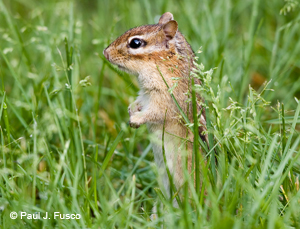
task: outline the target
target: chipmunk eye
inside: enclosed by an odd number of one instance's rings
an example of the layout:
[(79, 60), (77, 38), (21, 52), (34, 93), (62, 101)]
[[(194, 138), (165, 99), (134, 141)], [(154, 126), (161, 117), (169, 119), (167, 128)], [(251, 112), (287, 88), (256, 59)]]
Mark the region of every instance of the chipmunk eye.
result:
[(135, 49), (139, 48), (142, 44), (142, 40), (141, 40), (137, 38), (134, 39), (133, 38), (129, 45), (131, 48)]

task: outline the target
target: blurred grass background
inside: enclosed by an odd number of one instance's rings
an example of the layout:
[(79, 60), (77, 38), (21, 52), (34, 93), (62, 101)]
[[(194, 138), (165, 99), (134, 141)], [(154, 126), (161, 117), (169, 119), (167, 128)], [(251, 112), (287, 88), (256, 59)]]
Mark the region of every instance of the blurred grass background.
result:
[[(284, 139), (292, 138), (291, 150), (299, 151), (299, 117), (294, 116), (300, 94), (300, 25), (299, 3), (295, 1), (252, 1), (196, 0), (184, 1), (158, 0), (126, 1), (106, 0), (90, 1), (0, 0), (0, 120), (1, 157), (0, 162), (0, 224), (4, 228), (39, 227), (91, 227), (96, 228), (159, 227), (165, 218), (150, 222), (149, 215), (157, 196), (154, 190), (157, 185), (152, 153), (145, 126), (135, 131), (126, 125), (129, 118), (127, 108), (137, 95), (138, 85), (135, 77), (119, 73), (102, 59), (102, 51), (110, 42), (130, 28), (141, 25), (156, 23), (163, 12), (171, 11), (181, 30), (195, 51), (202, 46), (203, 51), (198, 57), (207, 69), (217, 67), (212, 77), (211, 90), (217, 90), (219, 84), (222, 95), (217, 106), (221, 109), (229, 106), (231, 98), (242, 106), (249, 106), (249, 84), (256, 90), (261, 91), (266, 81), (271, 81), (267, 87), (275, 91), (264, 91), (263, 98), (271, 103), (272, 108), (261, 109), (257, 118), (259, 132), (270, 138), (265, 144), (265, 149), (282, 148), (282, 161), (287, 154), (282, 146)], [(242, 195), (243, 191), (236, 191), (229, 187), (235, 170), (227, 171), (215, 192), (232, 193), (234, 201), (228, 197), (224, 202), (214, 202), (213, 194), (207, 197), (213, 204), (204, 206), (201, 218), (204, 226), (218, 227), (219, 223), (225, 228), (242, 227), (243, 223), (252, 227), (280, 228), (289, 225), (299, 228), (299, 188), (297, 165), (289, 172), (290, 196), (283, 200), (284, 191), (273, 195), (274, 202), (270, 201), (261, 206), (254, 206), (251, 197)], [(78, 213), (83, 217), (79, 220), (11, 220), (8, 215), (12, 211)], [(252, 164), (257, 171), (253, 176), (253, 182), (246, 183), (239, 180), (248, 170), (241, 172), (234, 182), (239, 187), (253, 186), (253, 194), (263, 188), (254, 182), (264, 170), (259, 164)], [(168, 228), (201, 226), (192, 216), (190, 225), (177, 217), (179, 213), (172, 209)], [(250, 156), (256, 146), (252, 141), (248, 149), (246, 145), (234, 147), (234, 153), (228, 155), (230, 163), (242, 154)], [(277, 108), (277, 101), (284, 105), (285, 112)], [(286, 170), (291, 162), (289, 158), (283, 166)], [(267, 156), (267, 151), (260, 150), (262, 158)], [(277, 133), (279, 141), (271, 141)], [(245, 156), (250, 163), (252, 158)], [(282, 122), (283, 115), (286, 127)]]

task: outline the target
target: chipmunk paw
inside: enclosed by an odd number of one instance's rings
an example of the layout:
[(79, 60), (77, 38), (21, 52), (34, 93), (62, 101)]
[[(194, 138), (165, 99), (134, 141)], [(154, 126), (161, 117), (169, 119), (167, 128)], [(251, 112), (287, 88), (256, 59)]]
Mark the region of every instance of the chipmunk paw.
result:
[(140, 125), (144, 124), (144, 120), (142, 116), (141, 112), (135, 112), (134, 114), (130, 116), (130, 118), (129, 123), (130, 127), (135, 128), (139, 128), (140, 126)]
[(133, 123), (129, 121), (129, 124), (131, 128), (135, 128), (136, 129), (140, 127), (140, 125), (135, 123)]
[(129, 105), (131, 106), (128, 107), (128, 111), (130, 118), (134, 113), (139, 112), (142, 110), (142, 107), (139, 103), (135, 102)]

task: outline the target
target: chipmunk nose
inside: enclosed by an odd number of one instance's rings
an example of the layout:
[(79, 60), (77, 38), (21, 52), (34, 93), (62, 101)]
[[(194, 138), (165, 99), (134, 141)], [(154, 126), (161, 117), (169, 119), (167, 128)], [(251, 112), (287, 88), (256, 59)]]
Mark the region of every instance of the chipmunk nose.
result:
[(103, 54), (108, 61), (109, 59), (109, 55), (107, 51), (107, 47), (103, 52)]

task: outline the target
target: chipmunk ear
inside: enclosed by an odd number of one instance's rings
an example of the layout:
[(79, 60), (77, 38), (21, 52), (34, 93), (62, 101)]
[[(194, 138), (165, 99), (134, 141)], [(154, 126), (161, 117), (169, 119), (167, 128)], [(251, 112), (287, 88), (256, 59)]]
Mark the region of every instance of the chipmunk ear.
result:
[(167, 41), (171, 40), (175, 36), (178, 29), (178, 23), (174, 20), (172, 20), (163, 25), (163, 30), (165, 35), (167, 39)]
[(172, 20), (173, 20), (173, 15), (169, 12), (167, 12), (163, 14), (160, 18), (158, 24), (164, 24)]

